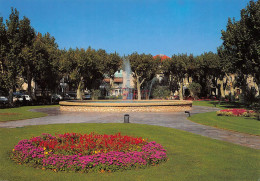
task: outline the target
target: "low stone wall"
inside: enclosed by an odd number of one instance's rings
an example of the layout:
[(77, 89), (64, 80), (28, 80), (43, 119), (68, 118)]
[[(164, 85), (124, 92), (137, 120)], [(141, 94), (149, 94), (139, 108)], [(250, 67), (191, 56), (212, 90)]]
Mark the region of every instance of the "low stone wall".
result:
[(85, 112), (173, 112), (186, 111), (191, 109), (191, 106), (189, 105), (184, 105), (182, 106), (154, 106), (136, 107), (93, 107), (75, 106), (60, 106), (60, 110), (62, 111), (66, 111)]
[(140, 101), (132, 101), (128, 102), (124, 101), (115, 101), (111, 100), (113, 101), (64, 101), (60, 102), (60, 110), (63, 111), (89, 112), (174, 112), (185, 111), (190, 110), (192, 105), (192, 101), (182, 101), (172, 100), (152, 101), (148, 100)]

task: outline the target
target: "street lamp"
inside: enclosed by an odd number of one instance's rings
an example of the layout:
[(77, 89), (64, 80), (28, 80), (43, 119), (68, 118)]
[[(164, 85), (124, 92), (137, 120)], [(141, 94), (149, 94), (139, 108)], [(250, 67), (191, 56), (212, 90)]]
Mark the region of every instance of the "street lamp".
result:
[(129, 114), (125, 114), (124, 117), (124, 123), (129, 123)]

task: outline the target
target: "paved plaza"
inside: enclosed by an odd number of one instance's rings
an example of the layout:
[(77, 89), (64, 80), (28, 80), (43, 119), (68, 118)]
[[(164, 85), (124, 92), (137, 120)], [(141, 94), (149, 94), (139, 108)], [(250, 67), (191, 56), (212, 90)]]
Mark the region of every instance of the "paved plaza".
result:
[[(256, 149), (260, 149), (260, 137), (247, 134), (230, 131), (219, 129), (212, 127), (199, 124), (192, 122), (187, 119), (187, 115), (183, 112), (167, 112), (163, 113), (139, 112), (129, 113), (130, 117), (130, 123), (154, 125), (168, 127), (186, 131), (208, 137), (229, 142)], [(30, 110), (33, 111), (37, 111), (46, 113), (49, 115), (46, 117), (36, 118), (32, 119), (15, 121), (1, 122), (0, 127), (5, 128), (11, 128), (22, 127), (30, 125), (44, 125), (48, 124), (79, 123), (124, 123), (124, 113), (114, 113), (86, 112), (70, 112), (60, 111), (59, 108), (43, 108), (45, 109)], [(191, 115), (199, 113), (210, 112), (220, 110), (216, 108), (197, 106), (193, 106), (191, 111)]]

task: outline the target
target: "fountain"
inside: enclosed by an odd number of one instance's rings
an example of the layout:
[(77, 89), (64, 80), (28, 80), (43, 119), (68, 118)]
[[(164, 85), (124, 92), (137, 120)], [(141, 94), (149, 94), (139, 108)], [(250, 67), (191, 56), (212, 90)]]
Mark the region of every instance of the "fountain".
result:
[(168, 100), (144, 100), (140, 101), (132, 100), (125, 100), (121, 101), (115, 100), (104, 100), (90, 101), (92, 100), (84, 101), (79, 101), (72, 100), (68, 101), (62, 101), (58, 104), (60, 104), (60, 110), (63, 111), (69, 111), (90, 112), (144, 112), (172, 112), (187, 111), (191, 109), (192, 105), (192, 101)]
[(148, 99), (150, 99), (150, 95), (151, 93), (152, 87), (155, 81), (159, 80), (157, 79), (159, 78), (155, 77), (151, 80), (151, 82), (149, 90)]
[(128, 58), (124, 57), (123, 60), (123, 67), (124, 71), (123, 78), (123, 100), (132, 100), (133, 98), (133, 88), (131, 86), (131, 75), (132, 73), (130, 63)]
[[(124, 56), (123, 63), (123, 68), (125, 72), (123, 76), (123, 100), (97, 100), (93, 101), (89, 100), (82, 101), (76, 100), (63, 101), (59, 102), (61, 111), (68, 111), (91, 112), (128, 112), (126, 113), (133, 112), (172, 112), (187, 111), (191, 109), (192, 105), (192, 101), (167, 100), (143, 100), (141, 101), (133, 100), (133, 87), (131, 87), (131, 78), (132, 80), (131, 73), (132, 73), (129, 60)], [(152, 88), (153, 82), (157, 79), (154, 79), (151, 83), (149, 94), (149, 97)]]

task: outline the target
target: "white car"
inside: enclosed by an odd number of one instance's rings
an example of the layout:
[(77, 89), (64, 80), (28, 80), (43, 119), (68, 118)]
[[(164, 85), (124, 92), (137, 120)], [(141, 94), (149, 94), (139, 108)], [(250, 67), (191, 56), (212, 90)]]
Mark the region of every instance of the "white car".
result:
[(16, 98), (20, 101), (23, 101), (25, 97), (26, 102), (27, 101), (32, 101), (32, 98), (28, 95), (22, 95)]
[(0, 96), (0, 105), (7, 105), (8, 103), (8, 99), (6, 97), (2, 96)]

